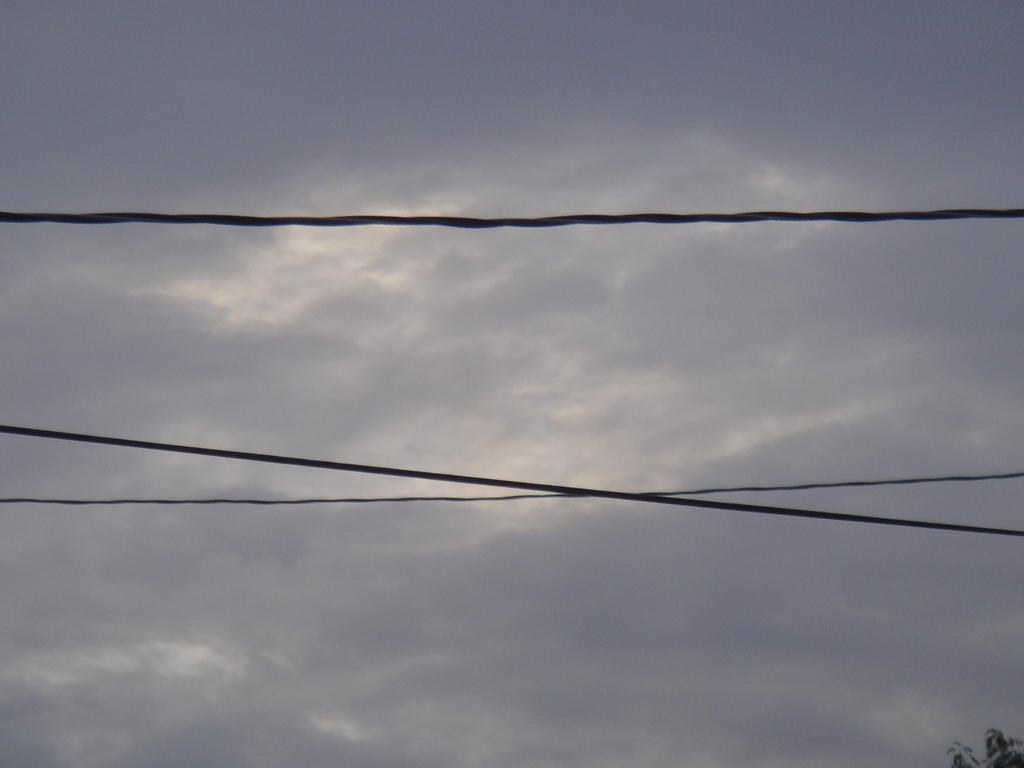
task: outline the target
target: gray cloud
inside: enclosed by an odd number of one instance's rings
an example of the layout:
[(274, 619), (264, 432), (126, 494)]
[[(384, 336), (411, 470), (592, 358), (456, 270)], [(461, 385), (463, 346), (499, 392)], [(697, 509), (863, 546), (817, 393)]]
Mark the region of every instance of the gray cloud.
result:
[[(7, 765), (451, 765), (935, 765), (953, 739), (977, 740), (988, 725), (1019, 735), (1020, 562), (1012, 541), (698, 511), (665, 512), (584, 500), (285, 509), (4, 507), (0, 512), (0, 751)], [(6, 225), (0, 230), (0, 398), (11, 423), (467, 473), (635, 489), (1017, 470), (1021, 451), (1018, 222), (930, 224), (631, 227), (475, 232), (373, 228), (340, 231)], [(0, 137), (4, 208), (531, 214), (596, 211), (1017, 205), (1021, 12), (1013, 4), (872, 6), (639, 3), (626, 11), (598, 3), (186, 4), (142, 9), (126, 3), (79, 5), (10, 3), (0, 27)], [(9, 496), (387, 495), (467, 489), (5, 437), (0, 443), (0, 482)], [(803, 492), (754, 497), (767, 503), (1018, 527), (1019, 481), (973, 485)]]

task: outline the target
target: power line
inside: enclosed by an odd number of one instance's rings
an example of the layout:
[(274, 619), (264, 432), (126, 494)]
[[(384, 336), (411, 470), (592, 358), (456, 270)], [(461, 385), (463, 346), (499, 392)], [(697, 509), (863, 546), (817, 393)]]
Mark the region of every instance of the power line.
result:
[(678, 491), (656, 492), (660, 495), (697, 495), (740, 492), (761, 492), (803, 490), (848, 487), (863, 487), (956, 482), (971, 482), (1003, 479), (1024, 478), (1024, 471), (1003, 473), (970, 475), (954, 475), (868, 480), (821, 482), (783, 485), (765, 485), (720, 487)]
[[(425, 495), (417, 496), (340, 497), (278, 498), (193, 498), (189, 499), (151, 498), (119, 498), (97, 499), (25, 497), (0, 498), (0, 504), (42, 504), (76, 506), (145, 504), (154, 505), (239, 505), (288, 506), (323, 504), (351, 504), (425, 502), (474, 502), (566, 498), (566, 493), (529, 493), (521, 494), (478, 496)], [(1024, 472), (975, 475), (958, 475), (872, 480), (825, 482), (764, 486), (739, 486), (652, 492), (641, 492), (645, 495), (676, 496), (718, 494), (725, 493), (786, 491), (829, 488), (885, 486), (951, 482), (968, 482), (1018, 478), (1024, 477)]]
[(731, 213), (662, 213), (584, 214), (537, 217), (473, 217), (438, 215), (401, 215), (271, 216), (201, 213), (113, 212), (78, 213), (58, 212), (20, 212), (0, 211), (0, 222), (19, 223), (113, 224), (118, 223), (203, 224), (242, 227), (277, 227), (284, 226), (345, 227), (373, 225), (412, 226), (432, 226), (474, 229), (511, 227), (524, 228), (546, 228), (576, 225), (601, 225), (643, 223), (667, 224), (710, 223), (747, 223), (777, 221), (825, 221), (858, 223), (892, 221), (925, 221), (975, 219), (1024, 219), (1024, 208), (997, 209), (989, 208), (964, 208), (917, 211), (884, 211), (878, 212), (840, 211), (797, 212), (789, 211), (758, 211)]
[(74, 506), (147, 505), (250, 505), (273, 506), (295, 506), (321, 504), (356, 504), (422, 502), (472, 502), (518, 500), (545, 498), (570, 498), (565, 494), (553, 494), (520, 494), (496, 496), (443, 496), (435, 495), (413, 496), (278, 499), (240, 498), (208, 498), (186, 499), (154, 498), (127, 498), (93, 499), (25, 497), (0, 498), (0, 504), (40, 504)]
[(1007, 529), (940, 522), (828, 512), (813, 510), (634, 493), (581, 487), (501, 479), (296, 457), (147, 441), (6, 425), (0, 425), (0, 433), (134, 448), (294, 466), (476, 485), (483, 485), (570, 496), (604, 498), (667, 505), (738, 511), (760, 514), (876, 524), (958, 532), (983, 533), (1024, 538), (1024, 530)]

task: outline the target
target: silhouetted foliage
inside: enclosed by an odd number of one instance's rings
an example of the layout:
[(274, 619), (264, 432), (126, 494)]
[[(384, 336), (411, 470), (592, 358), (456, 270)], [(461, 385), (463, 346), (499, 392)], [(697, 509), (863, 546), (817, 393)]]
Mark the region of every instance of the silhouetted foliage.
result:
[(946, 753), (953, 756), (951, 768), (1024, 768), (1024, 739), (1006, 737), (1002, 731), (993, 728), (986, 731), (985, 746), (985, 758), (980, 761), (975, 755), (971, 747), (965, 746), (960, 742), (955, 742)]

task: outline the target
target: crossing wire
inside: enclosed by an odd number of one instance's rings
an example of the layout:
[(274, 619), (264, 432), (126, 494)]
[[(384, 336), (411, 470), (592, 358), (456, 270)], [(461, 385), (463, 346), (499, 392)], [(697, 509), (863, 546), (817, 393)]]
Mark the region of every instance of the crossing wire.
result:
[(475, 217), (440, 215), (380, 215), (376, 214), (319, 216), (297, 215), (272, 216), (206, 213), (106, 212), (85, 213), (0, 211), (0, 223), (116, 224), (121, 223), (199, 224), (241, 227), (276, 227), (285, 226), (346, 227), (376, 225), (401, 226), (432, 226), (470, 229), (515, 228), (547, 228), (580, 225), (730, 223), (833, 221), (858, 223), (896, 221), (925, 221), (979, 219), (1024, 219), (1024, 208), (959, 208), (953, 209), (866, 212), (862, 211), (828, 211), (806, 212), (782, 211), (757, 211), (730, 213), (661, 213), (581, 214), (535, 217)]
[[(428, 495), (412, 496), (272, 498), (119, 498), (95, 499), (39, 497), (16, 497), (0, 498), (0, 504), (41, 504), (75, 506), (106, 505), (241, 505), (292, 506), (322, 504), (355, 504), (421, 502), (474, 502), (566, 498), (564, 493), (527, 493), (519, 494), (476, 496)], [(993, 474), (932, 476), (891, 479), (822, 482), (782, 485), (735, 486), (667, 491), (644, 491), (644, 495), (678, 496), (745, 492), (764, 492), (853, 487), (869, 487), (953, 482), (973, 482), (1003, 479), (1024, 478), (1024, 471)]]
[(580, 497), (591, 497), (667, 505), (738, 511), (759, 514), (907, 527), (965, 533), (980, 533), (1004, 536), (1024, 537), (1024, 530), (1010, 529), (931, 521), (829, 512), (815, 510), (647, 494), (447, 473), (288, 456), (139, 440), (0, 424), (0, 433), (195, 455), (312, 468), (401, 477), (443, 482), (488, 486)]

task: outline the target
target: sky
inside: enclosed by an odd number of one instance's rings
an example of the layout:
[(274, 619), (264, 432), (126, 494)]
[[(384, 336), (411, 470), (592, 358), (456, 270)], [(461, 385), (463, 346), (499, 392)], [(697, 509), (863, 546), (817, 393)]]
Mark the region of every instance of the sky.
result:
[[(953, 740), (979, 745), (988, 726), (1024, 736), (1024, 562), (1016, 539), (584, 499), (304, 506), (0, 505), (0, 761), (6, 766), (478, 768), (945, 766)], [(1021, 471), (1024, 442), (1023, 221), (646, 225), (474, 231), (391, 227), (244, 230), (208, 226), (0, 224), (0, 423), (446, 472), (635, 491)], [(0, 8), (0, 210), (520, 216), (647, 211), (866, 210), (1021, 206), (1024, 6), (1017, 2), (657, 2), (442, 0), (423, 2), (6, 2)], [(487, 489), (5, 436), (0, 436), (0, 497), (285, 498), (490, 493)], [(724, 500), (1020, 528), (1022, 479), (980, 483), (730, 494)]]

